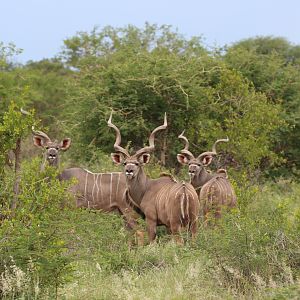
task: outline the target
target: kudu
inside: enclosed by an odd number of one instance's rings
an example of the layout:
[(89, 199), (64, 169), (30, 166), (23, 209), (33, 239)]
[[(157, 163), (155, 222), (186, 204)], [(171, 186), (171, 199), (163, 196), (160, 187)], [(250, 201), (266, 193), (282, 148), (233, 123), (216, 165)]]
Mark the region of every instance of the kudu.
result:
[(68, 150), (71, 144), (71, 140), (72, 139), (68, 138), (63, 139), (60, 143), (57, 141), (51, 141), (51, 140), (47, 134), (41, 131), (36, 131), (33, 126), (32, 128), (33, 140), (35, 146), (36, 146), (44, 150), (44, 156), (43, 161), (41, 167), (41, 171), (44, 171), (46, 164), (47, 164), (54, 167), (58, 167), (59, 165), (59, 151), (64, 151)]
[(195, 189), (199, 197), (200, 209), (202, 211), (206, 221), (209, 213), (213, 211), (215, 218), (220, 218), (222, 207), (234, 207), (236, 204), (236, 196), (233, 188), (228, 179), (226, 170), (222, 169), (218, 170), (215, 174), (211, 174), (204, 168), (211, 164), (213, 157), (217, 155), (216, 147), (219, 142), (228, 142), (230, 139), (218, 139), (214, 144), (211, 151), (201, 153), (196, 159), (194, 156), (188, 149), (189, 145), (188, 139), (183, 135), (184, 131), (178, 137), (185, 142), (185, 147), (177, 157), (178, 162), (189, 167), (190, 182)]
[(177, 235), (186, 226), (194, 238), (197, 231), (197, 222), (199, 211), (199, 204), (197, 195), (194, 189), (189, 183), (177, 182), (169, 176), (163, 176), (157, 179), (150, 179), (143, 170), (143, 166), (149, 162), (150, 158), (150, 153), (154, 151), (155, 146), (154, 141), (155, 135), (158, 131), (166, 129), (167, 125), (167, 120), (165, 114), (164, 124), (153, 130), (149, 138), (149, 146), (144, 147), (131, 156), (127, 150), (121, 147), (121, 135), (119, 130), (112, 122), (112, 114), (108, 122), (108, 126), (114, 129), (116, 134), (116, 139), (114, 144), (114, 148), (116, 152), (111, 154), (113, 162), (118, 165), (123, 164), (126, 177), (129, 198), (145, 215), (147, 230), (150, 242), (155, 241), (157, 225), (165, 225), (170, 233), (176, 235), (176, 239), (182, 243), (182, 239)]
[[(125, 176), (122, 172), (104, 173), (94, 173), (82, 168), (69, 168), (63, 170), (58, 176), (59, 180), (70, 180), (75, 178), (76, 182), (75, 184), (71, 186), (70, 191), (75, 197), (76, 201), (76, 207), (81, 208), (88, 208), (97, 210), (101, 210), (105, 212), (116, 212), (120, 213), (124, 216), (126, 223), (129, 228), (133, 228), (136, 226), (135, 213), (127, 200), (126, 189), (126, 181)], [(34, 144), (39, 147), (45, 149), (44, 160), (42, 163), (41, 170), (43, 171), (47, 162), (50, 166), (59, 167), (59, 151), (61, 150), (65, 151), (70, 147), (71, 139), (68, 138), (59, 143), (55, 141), (52, 142), (48, 135), (41, 131), (36, 131), (32, 129)]]

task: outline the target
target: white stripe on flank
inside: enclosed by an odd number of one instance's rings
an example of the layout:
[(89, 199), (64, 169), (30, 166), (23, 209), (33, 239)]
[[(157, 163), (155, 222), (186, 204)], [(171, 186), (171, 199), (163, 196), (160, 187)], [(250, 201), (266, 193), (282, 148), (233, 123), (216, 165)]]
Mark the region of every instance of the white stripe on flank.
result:
[(96, 175), (94, 172), (93, 176), (94, 182), (92, 191), (92, 195), (93, 203), (95, 202), (94, 200), (94, 196), (95, 182), (96, 184), (95, 179), (95, 175)]
[(101, 202), (103, 198), (102, 190), (102, 186), (101, 182), (103, 173), (100, 173), (100, 188)]
[(119, 187), (120, 177), (121, 173), (119, 173), (117, 184), (116, 192), (115, 197), (115, 202), (117, 199), (118, 195), (118, 191)]
[(161, 198), (165, 191), (168, 186), (163, 186), (165, 187), (162, 187), (159, 191), (156, 196), (156, 205), (160, 205), (160, 202)]
[(87, 171), (85, 181), (85, 190), (84, 194), (85, 198), (86, 199), (88, 204), (88, 209), (89, 207), (89, 201), (87, 195), (87, 182), (88, 174), (89, 174)]
[(99, 173), (97, 173), (96, 181), (97, 193), (97, 198), (96, 196), (97, 202), (99, 200), (98, 197), (99, 197), (98, 193), (99, 195), (99, 190), (98, 181)]
[(113, 174), (111, 173), (109, 174), (111, 175), (110, 178), (111, 176), (110, 181), (110, 204), (111, 206), (111, 202), (112, 188), (112, 178)]

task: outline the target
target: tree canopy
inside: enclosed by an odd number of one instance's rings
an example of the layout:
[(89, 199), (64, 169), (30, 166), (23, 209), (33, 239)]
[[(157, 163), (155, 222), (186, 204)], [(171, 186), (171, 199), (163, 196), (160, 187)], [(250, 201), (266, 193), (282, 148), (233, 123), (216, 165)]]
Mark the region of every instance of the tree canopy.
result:
[(223, 164), (228, 164), (238, 169), (248, 169), (276, 170), (278, 176), (284, 171), (277, 166), (282, 166), (287, 173), (297, 170), (299, 162), (299, 96), (300, 74), (299, 69), (300, 47), (291, 44), (283, 38), (269, 37), (259, 37), (243, 40), (227, 48), (207, 50), (199, 37), (186, 38), (167, 25), (159, 26), (146, 23), (142, 29), (131, 25), (121, 28), (105, 27), (101, 29), (95, 28), (90, 32), (81, 32), (65, 40), (62, 51), (56, 58), (48, 59), (38, 62), (30, 62), (25, 65), (14, 65), (9, 62), (9, 57), (19, 51), (14, 46), (6, 47), (1, 43), (1, 67), (0, 78), (1, 112), (2, 116), (10, 101), (22, 96), (24, 105), (35, 108), (37, 115), (52, 134), (58, 136), (68, 133), (73, 141), (72, 153), (74, 161), (87, 160), (93, 156), (94, 150), (98, 148), (105, 153), (111, 153), (113, 134), (108, 128), (106, 124), (110, 111), (114, 110), (114, 121), (121, 129), (124, 145), (129, 147), (140, 147), (147, 142), (148, 134), (163, 121), (163, 113), (167, 111), (169, 126), (166, 134), (157, 139), (158, 148), (163, 150), (155, 156), (169, 167), (178, 167), (175, 155), (183, 147), (177, 137), (184, 130), (191, 143), (191, 150), (196, 153), (210, 149), (216, 139), (228, 136), (231, 142), (220, 147), (224, 155)]

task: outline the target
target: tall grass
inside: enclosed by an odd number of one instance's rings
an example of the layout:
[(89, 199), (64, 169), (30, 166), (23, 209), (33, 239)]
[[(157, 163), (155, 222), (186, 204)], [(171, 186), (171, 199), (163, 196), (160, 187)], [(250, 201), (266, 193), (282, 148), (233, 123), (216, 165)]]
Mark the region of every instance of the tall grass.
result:
[[(174, 244), (170, 238), (162, 234), (156, 244), (143, 247), (132, 247), (127, 244), (123, 249), (126, 255), (121, 251), (109, 254), (122, 259), (116, 264), (117, 259), (108, 259), (103, 266), (103, 258), (106, 254), (97, 251), (92, 259), (77, 261), (74, 266), (76, 270), (77, 279), (61, 290), (61, 297), (68, 299), (79, 299), (84, 297), (90, 299), (298, 299), (300, 295), (299, 281), (300, 269), (300, 240), (299, 236), (300, 186), (289, 182), (279, 182), (259, 187), (249, 187), (245, 194), (238, 190), (239, 198), (243, 197), (240, 207), (225, 215), (216, 226), (208, 228), (200, 226), (199, 234), (195, 243), (188, 242), (180, 247)], [(120, 243), (112, 237), (110, 248), (115, 243)], [(104, 238), (100, 238), (92, 243), (98, 244)], [(119, 242), (124, 246), (124, 240)]]
[[(2, 298), (13, 299), (197, 299), (300, 299), (299, 278), (300, 274), (300, 184), (282, 180), (276, 183), (268, 183), (261, 186), (250, 186), (243, 177), (236, 185), (239, 206), (230, 212), (224, 212), (224, 216), (215, 226), (204, 227), (200, 221), (199, 232), (195, 241), (186, 240), (185, 246), (177, 246), (162, 228), (156, 243), (142, 247), (136, 245), (133, 233), (125, 229), (123, 219), (118, 215), (62, 207), (63, 193), (67, 186), (61, 186), (52, 173), (51, 185), (34, 172), (37, 165), (25, 166), (19, 212), (14, 218), (8, 219), (0, 226), (1, 239), (0, 250), (0, 289)], [(158, 175), (159, 167), (150, 171)], [(145, 226), (141, 220), (141, 228)]]

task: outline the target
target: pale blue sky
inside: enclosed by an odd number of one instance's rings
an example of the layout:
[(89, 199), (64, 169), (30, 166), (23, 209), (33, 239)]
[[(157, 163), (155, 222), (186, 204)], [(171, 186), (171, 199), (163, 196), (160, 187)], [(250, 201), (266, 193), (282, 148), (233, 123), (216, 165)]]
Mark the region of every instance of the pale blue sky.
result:
[(111, 0), (105, 1), (97, 0), (0, 0), (0, 41), (5, 43), (12, 42), (24, 50), (17, 60), (24, 63), (28, 60), (38, 60), (55, 56), (60, 51), (64, 39), (72, 36), (79, 31), (90, 31), (95, 26), (102, 27), (108, 25), (117, 27), (132, 24), (142, 28), (145, 22), (171, 25), (186, 37), (195, 36), (203, 36), (205, 44), (209, 46), (229, 44), (245, 38), (261, 35), (269, 35), (285, 37), (294, 44), (300, 44), (300, 0), (250, 0), (246, 1), (240, 0), (153, 0), (149, 1), (137, 0)]

